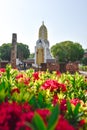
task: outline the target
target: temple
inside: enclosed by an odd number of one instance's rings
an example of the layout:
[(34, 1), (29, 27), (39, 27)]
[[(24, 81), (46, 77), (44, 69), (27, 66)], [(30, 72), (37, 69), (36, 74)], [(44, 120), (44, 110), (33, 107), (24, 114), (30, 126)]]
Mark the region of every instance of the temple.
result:
[(40, 28), (39, 27), (38, 40), (36, 41), (35, 52), (35, 64), (37, 65), (41, 65), (42, 63), (46, 63), (50, 61), (54, 60), (51, 55), (50, 53), (49, 44), (50, 46), (48, 39), (48, 32), (46, 26), (45, 27), (44, 22), (42, 22), (42, 24)]
[(56, 59), (54, 59), (51, 55), (49, 47), (50, 47), (50, 44), (48, 40), (48, 32), (46, 26), (45, 27), (44, 22), (42, 22), (42, 24), (39, 29), (38, 36), (38, 40), (36, 41), (36, 45), (34, 46), (35, 48), (35, 55), (33, 59), (30, 59), (24, 60), (25, 64), (26, 62), (29, 69), (29, 66), (35, 69), (35, 70), (39, 70), (37, 69), (42, 70), (46, 70), (47, 69), (52, 70), (59, 69), (59, 67), (56, 63)]

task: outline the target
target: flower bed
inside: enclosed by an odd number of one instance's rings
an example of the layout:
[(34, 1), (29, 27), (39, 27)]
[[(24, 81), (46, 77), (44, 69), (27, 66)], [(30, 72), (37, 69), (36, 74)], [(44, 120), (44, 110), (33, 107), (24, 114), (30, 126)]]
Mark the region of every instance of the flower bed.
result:
[(81, 74), (76, 73), (72, 75), (67, 72), (66, 74), (62, 74), (59, 72), (54, 72), (50, 73), (49, 71), (43, 72), (33, 72), (35, 71), (31, 69), (24, 71), (19, 71), (16, 69), (12, 69), (11, 66), (7, 66), (6, 69), (0, 69), (0, 130), (87, 130), (87, 81), (84, 76), (80, 75)]

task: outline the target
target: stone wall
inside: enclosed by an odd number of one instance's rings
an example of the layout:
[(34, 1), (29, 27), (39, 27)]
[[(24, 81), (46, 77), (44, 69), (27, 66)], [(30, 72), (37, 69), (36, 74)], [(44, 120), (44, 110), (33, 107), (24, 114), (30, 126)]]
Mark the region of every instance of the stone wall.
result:
[(70, 72), (71, 73), (75, 73), (77, 71), (78, 73), (79, 70), (78, 63), (73, 62), (75, 63), (69, 62), (71, 63), (67, 63), (66, 66), (66, 71)]

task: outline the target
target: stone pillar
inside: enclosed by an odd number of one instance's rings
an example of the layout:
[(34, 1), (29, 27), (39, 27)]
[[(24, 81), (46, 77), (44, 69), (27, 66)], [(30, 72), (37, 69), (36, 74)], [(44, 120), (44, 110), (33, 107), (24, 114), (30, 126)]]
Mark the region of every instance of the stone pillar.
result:
[(12, 36), (12, 43), (11, 56), (11, 64), (12, 68), (16, 68), (16, 62), (17, 50), (17, 34), (13, 33)]

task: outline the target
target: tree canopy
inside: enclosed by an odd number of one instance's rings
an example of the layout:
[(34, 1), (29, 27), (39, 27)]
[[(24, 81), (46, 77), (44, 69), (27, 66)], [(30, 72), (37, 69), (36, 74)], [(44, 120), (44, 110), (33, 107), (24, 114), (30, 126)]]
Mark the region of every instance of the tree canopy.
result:
[(21, 43), (17, 43), (17, 58), (19, 58), (21, 60), (29, 58), (30, 52), (29, 47), (28, 49), (28, 45)]
[(80, 62), (84, 65), (87, 65), (87, 57), (83, 57), (82, 60), (82, 62)]
[[(21, 43), (17, 43), (17, 58), (21, 59), (19, 60), (27, 59), (28, 58), (30, 54), (30, 49), (29, 51), (28, 45)], [(10, 43), (5, 43), (1, 45), (0, 48), (0, 59), (5, 60), (11, 61), (10, 60), (11, 56), (11, 52), (12, 44)]]
[(80, 44), (79, 43), (75, 43), (71, 41), (62, 41), (64, 42), (57, 43), (51, 47), (51, 52), (52, 54), (58, 61), (63, 62), (67, 62), (72, 61), (72, 62), (76, 61), (80, 61), (84, 54), (84, 50)]

